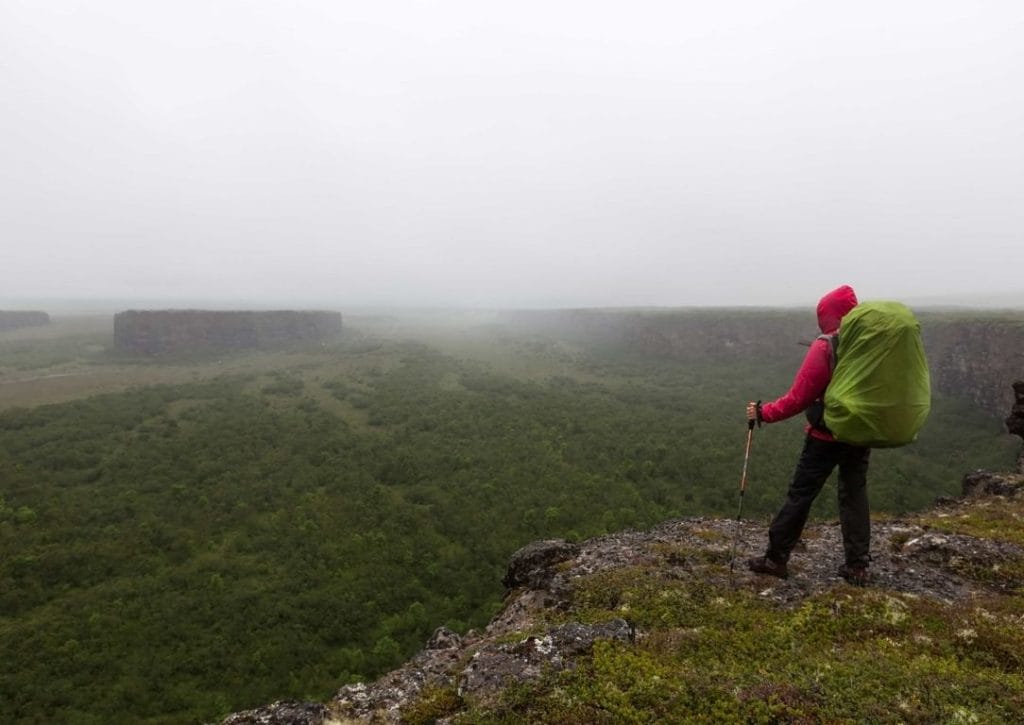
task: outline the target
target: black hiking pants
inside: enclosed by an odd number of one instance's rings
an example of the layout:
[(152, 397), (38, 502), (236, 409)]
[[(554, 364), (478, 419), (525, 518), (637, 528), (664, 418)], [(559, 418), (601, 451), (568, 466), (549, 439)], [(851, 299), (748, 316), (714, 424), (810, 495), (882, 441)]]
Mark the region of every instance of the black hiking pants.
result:
[(807, 435), (785, 502), (770, 526), (767, 556), (778, 563), (786, 563), (805, 526), (812, 504), (834, 469), (838, 466), (838, 503), (846, 564), (850, 566), (867, 566), (869, 562), (870, 536), (870, 518), (866, 482), (870, 449), (834, 441), (825, 441)]

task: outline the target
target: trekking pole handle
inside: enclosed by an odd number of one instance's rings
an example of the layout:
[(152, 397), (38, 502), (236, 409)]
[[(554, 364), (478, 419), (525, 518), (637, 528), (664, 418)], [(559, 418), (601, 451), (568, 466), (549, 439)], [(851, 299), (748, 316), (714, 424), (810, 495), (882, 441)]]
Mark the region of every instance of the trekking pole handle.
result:
[(759, 429), (764, 421), (761, 418), (761, 401), (754, 402), (752, 399), (746, 406), (746, 426), (752, 430), (754, 430), (755, 423)]
[(760, 427), (762, 423), (761, 414), (761, 402), (759, 399), (756, 403), (752, 401), (748, 404), (747, 410), (748, 420), (748, 429), (752, 430), (755, 426)]

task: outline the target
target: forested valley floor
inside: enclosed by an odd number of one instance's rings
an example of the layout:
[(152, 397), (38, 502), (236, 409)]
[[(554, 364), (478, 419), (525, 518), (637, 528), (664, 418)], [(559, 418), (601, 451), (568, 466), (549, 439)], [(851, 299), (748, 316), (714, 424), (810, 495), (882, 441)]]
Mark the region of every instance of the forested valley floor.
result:
[[(640, 356), (629, 350), (478, 324), (471, 334), (447, 325), (416, 331), (383, 317), (352, 321), (341, 341), (325, 348), (154, 361), (120, 358), (109, 349), (109, 333), (99, 325), (57, 323), (51, 332), (0, 336), (0, 678), (0, 722), (198, 722), (280, 698), (325, 699), (342, 684), (374, 677), (410, 657), (440, 624), (461, 631), (485, 624), (501, 603), (501, 577), (510, 554), (529, 541), (553, 536), (573, 540), (693, 515), (735, 516), (745, 437), (744, 403), (784, 392), (801, 357), (795, 345), (793, 359), (687, 363)], [(870, 480), (873, 511), (897, 513), (926, 507), (938, 496), (956, 494), (964, 472), (978, 467), (1009, 468), (1017, 447), (997, 420), (958, 400), (938, 396), (920, 441), (902, 450), (874, 452)], [(764, 520), (780, 502), (803, 435), (800, 420), (755, 431), (744, 516)], [(814, 510), (817, 517), (835, 516), (834, 488), (825, 490)]]

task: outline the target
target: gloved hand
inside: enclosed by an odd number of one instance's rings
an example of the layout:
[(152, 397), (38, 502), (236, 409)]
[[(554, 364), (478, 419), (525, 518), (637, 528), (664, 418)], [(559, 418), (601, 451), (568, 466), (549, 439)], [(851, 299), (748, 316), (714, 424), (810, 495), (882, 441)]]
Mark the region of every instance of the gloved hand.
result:
[(755, 422), (760, 426), (763, 422), (761, 415), (761, 402), (750, 401), (747, 405), (746, 411), (748, 423), (752, 428)]

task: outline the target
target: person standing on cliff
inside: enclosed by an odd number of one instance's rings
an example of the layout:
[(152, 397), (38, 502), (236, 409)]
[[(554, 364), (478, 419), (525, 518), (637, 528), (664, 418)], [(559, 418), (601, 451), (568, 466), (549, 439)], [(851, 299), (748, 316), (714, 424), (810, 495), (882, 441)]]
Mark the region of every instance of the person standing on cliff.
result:
[[(778, 399), (768, 403), (752, 402), (747, 403), (747, 418), (760, 424), (779, 422), (806, 410), (808, 421), (803, 448), (783, 505), (769, 527), (767, 549), (764, 555), (748, 560), (748, 568), (757, 573), (787, 578), (789, 558), (804, 529), (812, 504), (834, 469), (838, 467), (838, 501), (845, 559), (838, 573), (849, 582), (858, 585), (866, 584), (870, 557), (870, 517), (866, 481), (870, 449), (836, 441), (823, 423), (824, 395), (832, 376), (833, 359), (832, 342), (823, 336), (813, 342), (788, 391)], [(817, 317), (821, 332), (827, 336), (836, 335), (843, 317), (858, 304), (854, 289), (845, 285), (826, 294), (817, 305)]]

